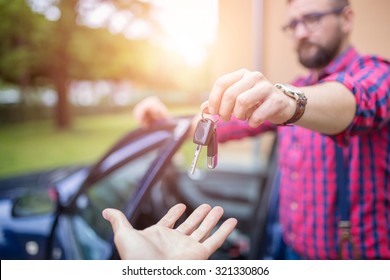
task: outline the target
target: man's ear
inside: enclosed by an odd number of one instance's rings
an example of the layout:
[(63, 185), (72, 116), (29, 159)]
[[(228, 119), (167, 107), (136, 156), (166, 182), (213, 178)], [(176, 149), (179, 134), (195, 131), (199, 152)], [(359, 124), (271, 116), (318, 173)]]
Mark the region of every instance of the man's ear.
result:
[(342, 28), (345, 33), (351, 33), (352, 31), (355, 16), (354, 12), (350, 6), (346, 6), (341, 16), (342, 22), (343, 20)]

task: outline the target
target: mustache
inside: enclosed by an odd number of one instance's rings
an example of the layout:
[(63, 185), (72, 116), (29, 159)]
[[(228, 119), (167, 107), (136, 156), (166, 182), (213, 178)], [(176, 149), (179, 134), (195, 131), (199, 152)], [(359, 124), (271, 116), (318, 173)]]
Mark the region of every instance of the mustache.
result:
[(300, 42), (299, 43), (297, 46), (298, 51), (299, 50), (303, 48), (315, 46), (316, 47), (320, 47), (320, 45), (316, 43), (308, 41), (309, 40), (304, 40)]

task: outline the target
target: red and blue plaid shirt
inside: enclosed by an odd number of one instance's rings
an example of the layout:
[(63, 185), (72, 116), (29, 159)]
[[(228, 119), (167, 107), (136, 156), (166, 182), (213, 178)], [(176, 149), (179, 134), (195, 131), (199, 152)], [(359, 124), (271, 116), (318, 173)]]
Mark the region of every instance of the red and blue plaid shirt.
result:
[[(361, 56), (351, 47), (325, 68), (319, 78), (313, 75), (298, 79), (293, 84), (297, 86), (305, 86), (330, 81), (337, 81), (345, 85), (354, 94), (357, 101), (357, 112), (350, 126), (341, 134), (334, 136), (328, 136), (297, 126), (276, 126), (266, 123), (257, 128), (251, 128), (244, 122), (235, 120), (225, 123), (221, 122), (218, 126), (218, 137), (220, 142), (256, 135), (268, 130), (278, 130), (278, 155), (280, 178), (280, 221), (285, 242), (304, 258), (313, 259), (337, 259), (339, 246), (339, 232), (338, 227), (339, 215), (337, 208), (335, 142), (342, 146), (347, 176), (346, 180), (349, 194), (351, 231), (353, 241), (363, 259), (390, 259), (390, 63), (377, 56)], [(351, 250), (345, 250), (344, 258), (353, 258)]]

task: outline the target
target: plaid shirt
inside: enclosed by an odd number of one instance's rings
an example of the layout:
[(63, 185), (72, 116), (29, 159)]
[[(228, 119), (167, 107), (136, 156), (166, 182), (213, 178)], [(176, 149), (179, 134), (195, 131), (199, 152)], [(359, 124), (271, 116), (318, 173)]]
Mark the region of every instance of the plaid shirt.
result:
[[(338, 226), (339, 216), (336, 199), (335, 143), (342, 146), (347, 176), (346, 180), (349, 190), (351, 231), (354, 244), (358, 249), (361, 257), (365, 259), (390, 259), (390, 84), (390, 64), (382, 58), (375, 56), (360, 56), (352, 46), (324, 69), (319, 79), (312, 75), (296, 80), (293, 84), (297, 86), (312, 85), (328, 81), (337, 81), (345, 85), (354, 94), (357, 101), (357, 112), (351, 124), (344, 132), (334, 136), (328, 136), (297, 126), (274, 126), (268, 123), (252, 129), (244, 122), (236, 120), (226, 123), (221, 122), (218, 127), (218, 137), (220, 142), (256, 135), (267, 130), (276, 129), (278, 133), (278, 154), (280, 178), (280, 218), (285, 242), (304, 258), (313, 259), (337, 259), (339, 236)], [(345, 250), (344, 258), (352, 258), (351, 250)]]

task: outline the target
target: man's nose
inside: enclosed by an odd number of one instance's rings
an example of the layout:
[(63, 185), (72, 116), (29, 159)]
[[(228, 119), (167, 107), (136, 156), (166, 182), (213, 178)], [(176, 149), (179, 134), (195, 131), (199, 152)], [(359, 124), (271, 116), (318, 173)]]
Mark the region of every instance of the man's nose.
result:
[(308, 29), (303, 22), (298, 22), (298, 23), (294, 31), (293, 35), (296, 39), (300, 39), (308, 37), (309, 33), (310, 33)]

